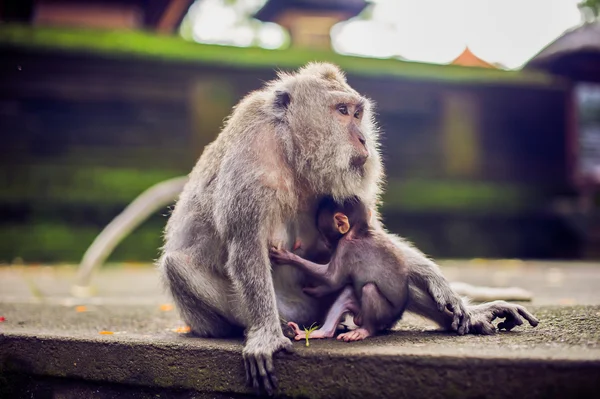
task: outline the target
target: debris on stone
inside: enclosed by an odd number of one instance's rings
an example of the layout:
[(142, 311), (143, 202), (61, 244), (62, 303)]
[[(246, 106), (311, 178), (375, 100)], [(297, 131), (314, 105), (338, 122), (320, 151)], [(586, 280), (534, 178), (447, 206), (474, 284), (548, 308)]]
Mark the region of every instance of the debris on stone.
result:
[(560, 305), (566, 305), (568, 306), (573, 305), (574, 305), (578, 302), (573, 298), (560, 298), (558, 302), (559, 302)]
[(308, 347), (310, 346), (309, 339), (310, 334), (314, 331), (318, 329), (319, 327), (318, 325), (314, 325), (317, 323), (313, 323), (309, 328), (304, 327), (305, 333), (306, 333), (305, 338), (306, 341), (305, 346)]

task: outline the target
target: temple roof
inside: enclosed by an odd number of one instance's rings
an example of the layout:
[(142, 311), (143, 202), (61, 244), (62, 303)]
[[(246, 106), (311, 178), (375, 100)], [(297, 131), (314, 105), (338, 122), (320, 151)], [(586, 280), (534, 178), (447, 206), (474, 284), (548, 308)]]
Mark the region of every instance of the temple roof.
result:
[(456, 58), (449, 64), (456, 65), (474, 67), (490, 68), (497, 69), (498, 67), (490, 63), (489, 63), (478, 57), (467, 47), (465, 47), (464, 51)]
[[(63, 0), (60, 4), (65, 6), (81, 4), (88, 5), (129, 6), (138, 7), (142, 12), (142, 17), (141, 24), (145, 29), (154, 30), (158, 30), (165, 29), (173, 32), (180, 24), (194, 0)], [(54, 4), (53, 0), (21, 1), (16, 0), (9, 5), (3, 4), (0, 0), (0, 22), (9, 22), (32, 23), (34, 16), (36, 7), (43, 3), (48, 4)]]
[(546, 64), (564, 56), (578, 52), (595, 52), (600, 53), (600, 22), (590, 23), (584, 25), (567, 31), (561, 36), (549, 44), (544, 48), (529, 61), (527, 65), (539, 65)]
[(588, 23), (567, 31), (561, 36), (541, 50), (538, 54), (528, 61), (525, 67), (530, 68), (542, 69), (554, 73), (567, 76), (576, 80), (587, 80), (600, 82), (600, 21), (592, 23)]
[(344, 12), (348, 14), (348, 18), (354, 17), (364, 10), (368, 3), (363, 0), (268, 0), (264, 5), (254, 16), (256, 18), (262, 21), (269, 22), (273, 22), (283, 11), (292, 9), (299, 10), (321, 12), (328, 12), (333, 11)]

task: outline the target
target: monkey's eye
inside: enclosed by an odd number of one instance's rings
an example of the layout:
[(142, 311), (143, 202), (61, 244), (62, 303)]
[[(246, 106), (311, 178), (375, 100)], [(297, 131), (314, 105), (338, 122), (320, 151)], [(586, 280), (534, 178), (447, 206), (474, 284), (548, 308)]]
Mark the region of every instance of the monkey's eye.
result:
[(342, 104), (338, 105), (338, 110), (341, 114), (346, 115), (348, 115), (348, 108), (345, 104)]
[(360, 117), (360, 111), (356, 111), (354, 114), (354, 118), (359, 119)]

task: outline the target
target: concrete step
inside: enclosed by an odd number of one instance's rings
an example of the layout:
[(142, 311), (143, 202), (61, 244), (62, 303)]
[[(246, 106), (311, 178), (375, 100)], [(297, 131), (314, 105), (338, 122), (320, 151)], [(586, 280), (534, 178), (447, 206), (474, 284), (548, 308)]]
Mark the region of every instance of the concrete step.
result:
[[(354, 343), (311, 340), (308, 348), (304, 342), (295, 342), (295, 354), (277, 356), (275, 365), (280, 383), (279, 395), (285, 397), (331, 398), (336, 397), (443, 398), (556, 398), (597, 397), (600, 390), (600, 306), (529, 306), (542, 323), (536, 328), (522, 326), (509, 333), (504, 332), (491, 336), (458, 336), (433, 330), (432, 326), (418, 318), (407, 316), (393, 333)], [(6, 318), (0, 325), (0, 397), (108, 398), (195, 397), (200, 398), (249, 397), (254, 393), (244, 385), (241, 340), (224, 340), (195, 338), (174, 330), (182, 326), (175, 312), (169, 306), (149, 305), (88, 305), (84, 308), (44, 304), (0, 303), (0, 316)]]

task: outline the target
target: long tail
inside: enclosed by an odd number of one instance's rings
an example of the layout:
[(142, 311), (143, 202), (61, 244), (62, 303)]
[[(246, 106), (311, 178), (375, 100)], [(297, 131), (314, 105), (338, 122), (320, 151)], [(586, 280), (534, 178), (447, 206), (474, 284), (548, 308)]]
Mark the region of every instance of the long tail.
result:
[(76, 283), (72, 289), (74, 296), (89, 296), (90, 292), (89, 284), (93, 271), (102, 265), (118, 244), (138, 226), (156, 211), (174, 202), (180, 194), (188, 178), (186, 176), (170, 179), (157, 184), (149, 188), (141, 194), (114, 219), (110, 222), (96, 238), (83, 256), (76, 279)]
[(453, 290), (460, 295), (468, 297), (471, 301), (478, 302), (485, 302), (497, 300), (516, 301), (532, 301), (533, 297), (532, 293), (524, 289), (517, 287), (496, 287), (474, 286), (466, 283), (458, 282), (453, 282), (449, 284)]

